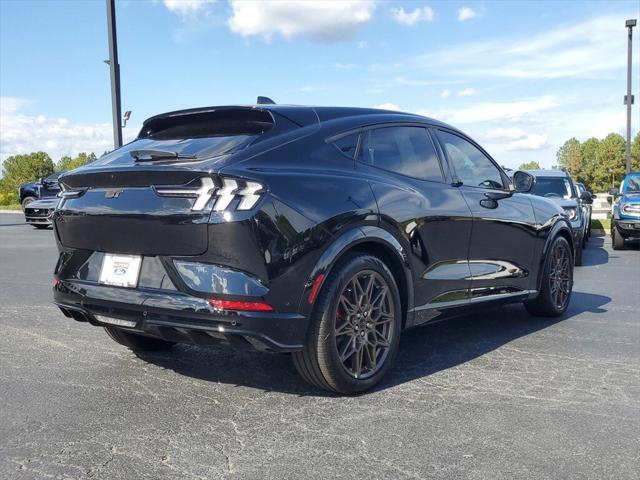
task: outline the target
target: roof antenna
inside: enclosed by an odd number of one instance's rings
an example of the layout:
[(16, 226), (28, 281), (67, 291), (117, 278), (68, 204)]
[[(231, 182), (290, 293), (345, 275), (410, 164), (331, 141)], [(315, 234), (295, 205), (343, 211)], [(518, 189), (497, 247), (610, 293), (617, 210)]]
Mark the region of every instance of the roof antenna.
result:
[(267, 104), (276, 104), (273, 100), (268, 97), (262, 96), (258, 96), (257, 99), (257, 103), (258, 105)]

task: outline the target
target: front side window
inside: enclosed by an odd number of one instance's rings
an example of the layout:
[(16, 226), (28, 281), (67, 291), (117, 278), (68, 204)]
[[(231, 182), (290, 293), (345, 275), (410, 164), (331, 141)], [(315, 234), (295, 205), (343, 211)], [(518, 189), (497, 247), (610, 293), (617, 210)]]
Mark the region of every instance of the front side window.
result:
[(385, 127), (370, 130), (363, 135), (363, 146), (360, 151), (359, 161), (384, 170), (419, 179), (426, 180), (442, 181), (443, 177), (436, 151), (426, 129), (422, 127)]
[(502, 177), (498, 169), (488, 157), (472, 144), (460, 137), (443, 131), (439, 131), (438, 135), (442, 142), (447, 155), (455, 170), (458, 178), (464, 185), (468, 186), (498, 189), (504, 189)]

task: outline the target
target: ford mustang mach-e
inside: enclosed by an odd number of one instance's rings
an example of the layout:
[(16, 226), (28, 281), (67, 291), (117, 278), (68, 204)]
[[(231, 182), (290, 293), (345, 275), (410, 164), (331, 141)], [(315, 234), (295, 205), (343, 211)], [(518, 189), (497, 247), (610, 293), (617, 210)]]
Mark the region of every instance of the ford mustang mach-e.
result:
[(525, 193), (532, 188), (535, 178), (524, 172), (514, 172), (513, 183), (483, 148), (455, 127), (417, 115), (363, 108), (303, 107), (260, 104), (253, 106), (208, 107), (172, 112), (146, 119), (136, 140), (60, 178), (61, 201), (53, 216), (59, 254), (54, 277), (54, 300), (66, 316), (104, 328), (113, 340), (135, 350), (166, 350), (179, 341), (206, 345), (223, 341), (233, 346), (271, 352), (291, 352), (297, 371), (313, 386), (341, 393), (359, 392), (375, 386), (391, 368), (403, 330), (489, 305), (522, 301), (530, 314), (555, 317), (566, 311), (572, 292), (574, 243), (570, 221), (557, 203)]

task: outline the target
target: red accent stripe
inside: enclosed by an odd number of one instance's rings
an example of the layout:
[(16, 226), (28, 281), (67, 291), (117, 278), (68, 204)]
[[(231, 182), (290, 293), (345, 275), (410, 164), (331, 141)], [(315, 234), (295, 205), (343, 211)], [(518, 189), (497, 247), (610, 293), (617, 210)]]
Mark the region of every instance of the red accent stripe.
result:
[(260, 301), (255, 302), (253, 301), (220, 300), (216, 299), (210, 299), (209, 304), (214, 308), (220, 310), (250, 311), (273, 311), (273, 307), (268, 304), (268, 303)]
[(311, 290), (309, 294), (308, 301), (309, 305), (314, 303), (316, 299), (323, 281), (325, 277), (324, 274), (319, 274), (316, 278), (312, 286)]

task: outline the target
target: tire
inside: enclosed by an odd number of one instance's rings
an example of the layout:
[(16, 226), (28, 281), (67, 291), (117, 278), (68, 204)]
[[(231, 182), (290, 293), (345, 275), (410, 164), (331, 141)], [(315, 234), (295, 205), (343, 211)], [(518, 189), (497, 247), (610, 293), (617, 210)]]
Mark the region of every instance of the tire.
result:
[(624, 239), (617, 229), (618, 228), (614, 226), (611, 231), (611, 235), (612, 245), (613, 250), (622, 250), (625, 248), (625, 244)]
[(175, 343), (151, 337), (144, 336), (126, 331), (117, 327), (109, 326), (105, 326), (104, 329), (111, 339), (120, 344), (134, 351), (158, 351), (170, 349)]
[[(314, 306), (303, 351), (292, 354), (295, 367), (304, 380), (318, 388), (342, 394), (353, 394), (367, 390), (375, 386), (391, 368), (399, 347), (402, 317), (400, 296), (394, 277), (388, 268), (379, 258), (365, 254), (347, 254), (332, 270), (326, 279)], [(357, 287), (362, 301), (358, 303)], [(375, 311), (377, 319), (373, 321)], [(336, 330), (343, 332), (336, 335)]]
[[(571, 247), (564, 237), (558, 235), (553, 242), (545, 258), (543, 276), (539, 295), (534, 299), (523, 303), (529, 313), (535, 316), (548, 317), (556, 317), (562, 315), (568, 307), (570, 301), (573, 283), (573, 261)], [(563, 288), (558, 292), (559, 286)]]
[(21, 203), (22, 208), (23, 212), (27, 206), (31, 203), (36, 200), (36, 198), (32, 196), (28, 196), (24, 198)]
[(584, 245), (582, 240), (579, 245), (578, 244), (575, 250), (575, 266), (582, 266), (583, 264), (583, 253)]

